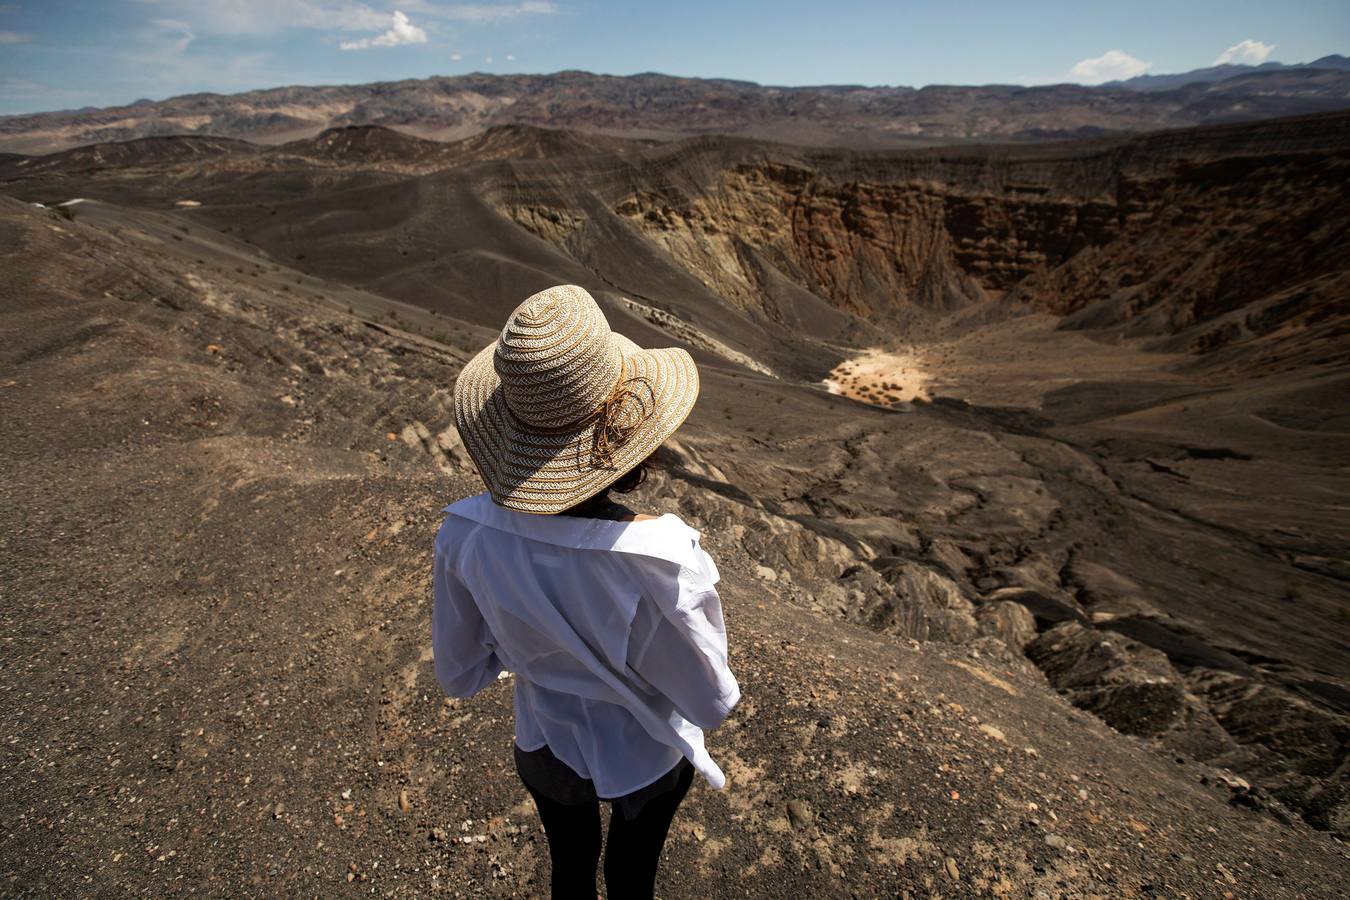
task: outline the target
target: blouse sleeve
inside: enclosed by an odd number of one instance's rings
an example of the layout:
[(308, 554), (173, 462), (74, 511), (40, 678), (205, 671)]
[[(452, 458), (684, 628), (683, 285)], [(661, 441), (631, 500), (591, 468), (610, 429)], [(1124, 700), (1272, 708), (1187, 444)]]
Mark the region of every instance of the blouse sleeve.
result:
[(708, 558), (702, 572), (648, 557), (637, 561), (645, 588), (630, 638), (628, 666), (655, 691), (665, 695), (685, 719), (706, 730), (718, 728), (739, 700), (740, 688), (728, 665), (728, 647), (720, 597), (714, 586), (716, 571)]
[(432, 642), (436, 675), (445, 692), (450, 696), (468, 698), (489, 685), (504, 668), (496, 653), (496, 643), (471, 594), (454, 572), (448, 556), (438, 554), (435, 561), (433, 588)]

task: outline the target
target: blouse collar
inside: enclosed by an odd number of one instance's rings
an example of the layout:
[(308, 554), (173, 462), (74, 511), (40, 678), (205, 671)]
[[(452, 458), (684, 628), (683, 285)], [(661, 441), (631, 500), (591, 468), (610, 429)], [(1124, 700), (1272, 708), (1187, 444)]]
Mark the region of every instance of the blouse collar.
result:
[(605, 550), (628, 553), (667, 560), (697, 571), (702, 569), (698, 545), (700, 534), (674, 513), (666, 513), (654, 519), (639, 521), (617, 521), (558, 515), (538, 515), (505, 508), (493, 502), (489, 493), (483, 492), (460, 500), (444, 508), (444, 512), (479, 523), (493, 529), (558, 546), (587, 550)]

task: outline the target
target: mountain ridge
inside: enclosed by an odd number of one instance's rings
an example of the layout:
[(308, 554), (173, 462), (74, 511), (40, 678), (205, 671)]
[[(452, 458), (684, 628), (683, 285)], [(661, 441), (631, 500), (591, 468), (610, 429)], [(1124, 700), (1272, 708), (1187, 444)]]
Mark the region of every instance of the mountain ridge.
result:
[(1274, 60), (1254, 65), (1246, 64), (1219, 64), (1178, 73), (1144, 74), (1127, 79), (1104, 82), (1105, 86), (1124, 87), (1136, 90), (1154, 90), (1165, 89), (1193, 83), (1221, 81), (1240, 75), (1256, 72), (1271, 72), (1301, 69), (1328, 69), (1341, 70), (1350, 69), (1350, 59), (1340, 54), (1330, 54), (1306, 63), (1285, 64)]
[(775, 87), (725, 79), (701, 79), (655, 74), (611, 76), (572, 70), (546, 75), (456, 75), (356, 85), (287, 86), (230, 94), (201, 93), (98, 109), (17, 115), (0, 119), (0, 151), (47, 152), (84, 144), (174, 133), (195, 133), (279, 143), (311, 136), (336, 125), (381, 124), (435, 139), (462, 139), (497, 124), (522, 124), (661, 139), (704, 133), (728, 133), (805, 144), (868, 147), (905, 146), (996, 139), (1028, 141), (1323, 112), (1346, 107), (1350, 70), (1288, 67), (1239, 74), (1225, 82), (1197, 83), (1146, 91), (1123, 86), (1088, 87), (1074, 84), (895, 87), (841, 86)]

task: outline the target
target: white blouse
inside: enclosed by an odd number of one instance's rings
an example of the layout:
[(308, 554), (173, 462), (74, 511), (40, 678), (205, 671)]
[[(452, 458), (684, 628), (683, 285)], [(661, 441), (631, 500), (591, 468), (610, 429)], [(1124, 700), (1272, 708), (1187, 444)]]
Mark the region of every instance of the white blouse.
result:
[(515, 742), (526, 752), (547, 745), (554, 755), (594, 783), (597, 797), (616, 798), (652, 783), (686, 756), (715, 789), (723, 788), (725, 776), (706, 751), (703, 730), (718, 727), (740, 698), (739, 687), (727, 664), (727, 642), (713, 559), (699, 546), (699, 533), (673, 514), (632, 522), (522, 513), (496, 505), (485, 492), (451, 504), (435, 541), (433, 643), (436, 675), (447, 694), (467, 698), (488, 685), (504, 670), (515, 673)]

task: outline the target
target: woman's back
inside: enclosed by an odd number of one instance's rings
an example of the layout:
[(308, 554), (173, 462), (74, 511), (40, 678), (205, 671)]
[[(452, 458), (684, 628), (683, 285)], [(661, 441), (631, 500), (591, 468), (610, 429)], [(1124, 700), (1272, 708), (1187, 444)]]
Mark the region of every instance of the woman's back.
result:
[(715, 788), (723, 785), (723, 774), (704, 750), (702, 728), (716, 728), (738, 699), (740, 691), (726, 664), (726, 640), (712, 559), (698, 546), (699, 534), (673, 515), (629, 521), (532, 515), (499, 507), (483, 494), (451, 505), (436, 541), (434, 645), (438, 676), (449, 694), (468, 697), (505, 669), (515, 673), (516, 744), (526, 752), (546, 745), (581, 776), (592, 779), (599, 797), (617, 797), (649, 783), (686, 755)]

